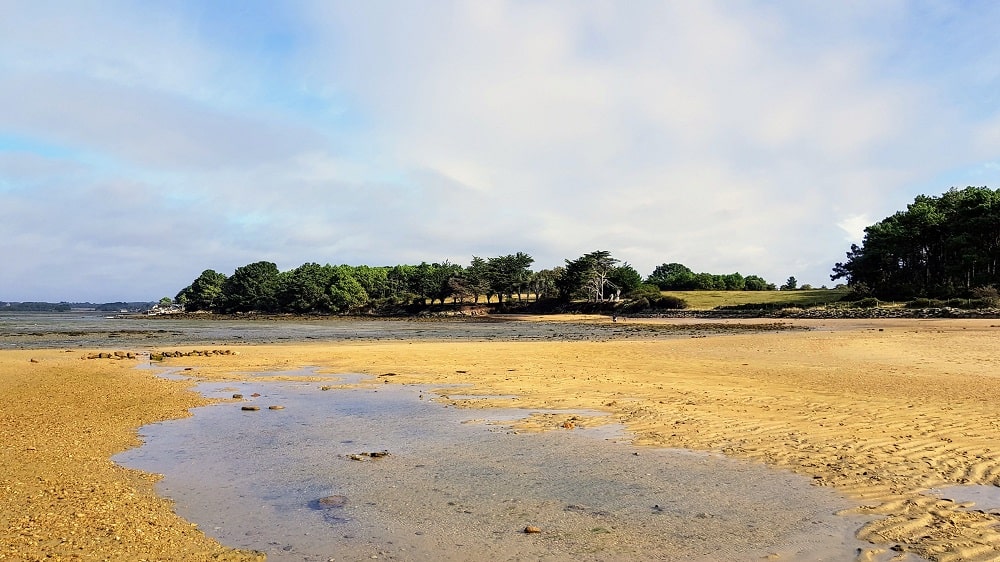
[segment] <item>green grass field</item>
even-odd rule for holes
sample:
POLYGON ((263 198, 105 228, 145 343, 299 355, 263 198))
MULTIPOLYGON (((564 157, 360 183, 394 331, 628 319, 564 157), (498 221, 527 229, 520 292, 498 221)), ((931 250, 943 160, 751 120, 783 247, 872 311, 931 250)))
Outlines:
POLYGON ((812 306, 836 302, 847 293, 848 289, 813 289, 809 290, 777 291, 666 291, 661 294, 678 297, 686 301, 690 309, 711 309, 720 306, 725 306, 749 304, 770 304, 781 303, 790 306, 812 306))

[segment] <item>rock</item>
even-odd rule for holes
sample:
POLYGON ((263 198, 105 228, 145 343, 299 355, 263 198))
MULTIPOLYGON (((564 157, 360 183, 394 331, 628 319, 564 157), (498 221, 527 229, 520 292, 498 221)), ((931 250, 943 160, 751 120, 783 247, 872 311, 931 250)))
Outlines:
POLYGON ((378 459, 386 457, 391 454, 386 450, 376 452, 365 452, 357 454, 351 454, 347 455, 347 458, 357 461, 363 461, 367 459, 378 459))
POLYGON ((39 363, 38 359, 32 358, 29 361, 32 363, 39 363))
POLYGON ((232 395, 233 400, 234 399, 243 399, 243 395, 238 393, 236 393, 232 395))
POLYGON ((575 428, 575 424, 573 422, 569 421, 565 421, 561 426, 562 428, 567 429, 573 429, 575 428))
POLYGON ((317 499, 317 505, 321 508, 325 509, 336 508, 342 508, 346 506, 347 502, 347 497, 342 495, 332 495, 317 499))
POLYGON ((251 397, 257 397, 261 396, 260 394, 255 392, 256 393, 251 394, 251 397))
POLYGON ((281 405, 272 405, 267 409, 272 410, 281 410, 285 409, 285 407, 281 405))
POLYGON ((246 411, 257 411, 261 409, 257 406, 243 406, 242 405, 241 410, 246 411))
POLYGON ((539 527, 531 525, 529 525, 524 528, 523 532, 527 534, 536 534, 541 533, 541 529, 539 527))

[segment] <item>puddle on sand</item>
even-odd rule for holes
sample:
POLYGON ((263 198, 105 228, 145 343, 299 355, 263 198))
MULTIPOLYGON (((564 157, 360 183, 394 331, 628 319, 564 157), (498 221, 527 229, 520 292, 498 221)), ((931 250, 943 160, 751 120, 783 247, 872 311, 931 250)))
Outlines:
POLYGON ((811 486, 805 478, 710 454, 642 448, 598 437, 609 433, 577 429, 518 435, 497 424, 465 423, 476 419, 513 420, 530 413, 524 410, 462 410, 419 398, 429 387, 387 385, 319 391, 321 383, 248 381, 200 384, 197 389, 213 397, 260 394, 246 402, 226 403, 195 409, 193 417, 143 427, 146 444, 115 457, 121 465, 166 475, 157 488, 160 494, 174 500, 179 514, 228 546, 264 550, 271 561, 386 560, 681 560, 744 561, 777 554, 776 560, 854 561, 858 549, 872 546, 853 538, 864 519, 833 516, 834 512, 852 505, 828 489, 811 486), (378 459, 364 454, 385 450, 391 454, 378 459), (526 526, 539 527, 540 533, 524 533, 526 526), (248 404, 259 406, 260 411, 241 411, 248 404))
POLYGON ((958 503, 972 503, 969 509, 995 513, 1000 512, 1000 487, 989 485, 957 485, 931 489, 925 493, 958 503))

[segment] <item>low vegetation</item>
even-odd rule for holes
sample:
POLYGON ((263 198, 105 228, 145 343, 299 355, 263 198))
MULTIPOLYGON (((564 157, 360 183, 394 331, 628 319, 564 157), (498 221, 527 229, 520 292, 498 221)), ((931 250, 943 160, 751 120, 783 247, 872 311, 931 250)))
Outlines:
POLYGON ((792 307, 805 308, 839 303, 850 291, 845 288, 832 289, 787 290, 783 291, 667 291, 662 294, 684 300, 690 309, 741 308, 745 309, 786 308, 792 307))

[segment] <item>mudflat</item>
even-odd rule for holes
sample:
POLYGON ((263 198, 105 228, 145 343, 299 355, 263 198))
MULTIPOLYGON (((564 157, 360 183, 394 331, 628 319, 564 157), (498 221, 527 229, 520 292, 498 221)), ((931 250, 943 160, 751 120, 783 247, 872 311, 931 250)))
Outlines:
MULTIPOLYGON (((530 416, 518 423, 519 429, 561 431, 613 421, 625 424, 638 444, 714 451, 809 476, 819 486, 830 486, 856 501, 873 521, 857 531, 871 546, 857 556, 860 560, 881 558, 892 550, 913 553, 932 560, 996 560, 1000 555, 999 515, 929 493, 930 489, 959 484, 1000 485, 1000 421, 995 415, 1000 398, 1000 362, 995 351, 1000 325, 998 320, 800 321, 811 330, 744 332, 703 337, 601 341, 413 341, 322 343, 239 346, 239 354, 166 358, 164 364, 194 368, 188 373, 201 378, 236 378, 248 371, 284 371, 314 365, 329 373, 360 372, 375 375, 381 383, 467 384, 463 395, 496 395, 499 399, 451 399, 444 388, 439 399, 461 407, 513 406, 531 409, 574 408, 604 412, 593 418, 554 414, 530 416)), ((170 504, 153 494, 154 476, 118 467, 109 460, 112 454, 137 444, 136 428, 152 421, 185 415, 186 409, 205 402, 182 382, 163 380, 126 359, 85 359, 93 350, 0 351, 0 431, 7 436, 0 457, 0 559, 255 559, 256 553, 227 550, 172 513, 170 504)))

